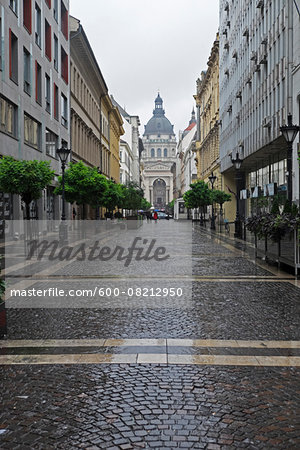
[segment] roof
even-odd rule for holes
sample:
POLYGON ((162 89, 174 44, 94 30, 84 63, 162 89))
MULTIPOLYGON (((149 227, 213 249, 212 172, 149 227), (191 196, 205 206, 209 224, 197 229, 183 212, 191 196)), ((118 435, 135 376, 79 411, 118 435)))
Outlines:
POLYGON ((145 127, 144 135, 152 134, 156 135, 160 134, 167 135, 174 135, 173 125, 171 123, 165 116, 165 112, 163 108, 163 101, 159 94, 155 100, 155 108, 153 111, 153 116, 148 122, 145 127))

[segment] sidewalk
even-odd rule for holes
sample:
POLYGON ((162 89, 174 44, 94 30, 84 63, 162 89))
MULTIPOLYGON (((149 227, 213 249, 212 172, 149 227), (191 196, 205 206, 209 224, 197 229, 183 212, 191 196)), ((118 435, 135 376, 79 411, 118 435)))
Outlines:
POLYGON ((0 448, 43 449, 148 449, 189 448, 213 450, 248 449, 295 449, 300 447, 299 416, 300 384, 299 282, 292 276, 254 259, 254 249, 247 243, 192 226, 191 222, 160 221, 156 224, 145 224, 137 231, 132 231, 126 245, 138 234, 143 239, 160 238, 171 257, 162 263, 141 260, 120 275, 116 260, 102 266, 96 261, 67 261, 55 272, 54 265, 45 277, 43 265, 29 281, 35 289, 56 282, 63 288, 105 289, 105 295, 93 298, 73 297, 63 301, 53 298, 39 304, 38 300, 10 298, 7 302, 7 337, 0 342, 0 375, 1 381, 0 448))

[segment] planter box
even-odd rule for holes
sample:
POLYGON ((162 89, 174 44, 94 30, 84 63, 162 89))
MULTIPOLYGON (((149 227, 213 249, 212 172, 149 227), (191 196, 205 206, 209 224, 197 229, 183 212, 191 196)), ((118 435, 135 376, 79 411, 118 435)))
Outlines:
POLYGON ((295 229, 295 231, 286 235, 278 242, 274 242, 268 239, 256 239, 255 242, 256 256, 258 256, 277 262, 279 266, 283 263, 295 269, 296 276, 300 267, 300 254, 299 235, 299 231, 295 229))
POLYGON ((136 229, 140 228, 143 224, 143 220, 139 220, 136 216, 130 216, 132 217, 127 217, 127 229, 136 229))

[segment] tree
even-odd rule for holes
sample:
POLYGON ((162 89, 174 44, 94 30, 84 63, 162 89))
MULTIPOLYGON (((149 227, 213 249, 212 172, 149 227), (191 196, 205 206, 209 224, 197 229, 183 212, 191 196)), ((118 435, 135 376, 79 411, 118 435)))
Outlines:
POLYGON ((145 210, 149 210, 151 207, 152 206, 150 202, 149 202, 144 198, 142 198, 141 207, 141 209, 145 210))
POLYGON ((144 194, 143 190, 140 187, 137 183, 133 182, 129 182, 126 186, 124 205, 123 204, 124 209, 132 210, 136 211, 139 209, 141 209, 142 201, 144 194))
POLYGON ((120 184, 117 184, 110 180, 107 183, 107 190, 104 192, 102 204, 107 210, 109 215, 111 216, 114 209, 117 207, 119 208, 122 204, 124 199, 124 191, 121 186, 120 184))
POLYGON ((42 190, 52 183, 51 182, 54 176, 54 171, 51 169, 49 161, 26 160, 15 160, 11 157, 5 157, 0 160, 0 190, 7 193, 20 195, 22 200, 26 206, 26 217, 28 221, 30 218, 30 210, 29 206, 32 201, 39 199, 42 195, 42 190))
POLYGON ((223 191, 219 190, 213 190, 211 193, 212 200, 213 202, 218 204, 222 207, 223 204, 228 201, 231 201, 231 195, 223 191))
MULTIPOLYGON (((97 168, 92 168, 85 165, 81 162, 76 163, 70 163, 68 168, 65 172, 65 198, 67 202, 72 203, 76 202, 79 205, 87 204, 93 207, 103 206, 104 196, 108 187, 108 183, 106 179, 103 175, 99 174, 97 168)), ((62 194, 62 177, 59 177, 59 186, 54 190, 55 194, 60 195, 62 194)))
POLYGON ((184 194, 183 197, 185 204, 186 208, 200 208, 201 212, 201 216, 200 223, 203 224, 203 208, 206 206, 211 204, 211 192, 212 192, 209 188, 208 184, 201 180, 190 185, 191 189, 184 194))

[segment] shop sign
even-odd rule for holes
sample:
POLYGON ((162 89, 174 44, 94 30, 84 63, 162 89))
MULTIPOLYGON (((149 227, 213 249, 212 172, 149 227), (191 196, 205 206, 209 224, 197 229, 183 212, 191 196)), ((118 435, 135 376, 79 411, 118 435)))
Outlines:
POLYGON ((273 196, 277 194, 277 183, 271 183, 264 185, 264 197, 273 196))

